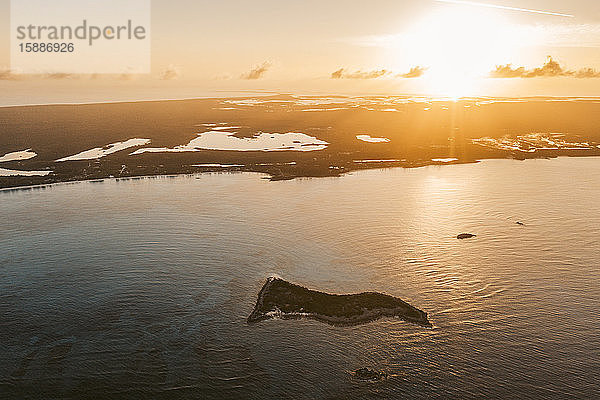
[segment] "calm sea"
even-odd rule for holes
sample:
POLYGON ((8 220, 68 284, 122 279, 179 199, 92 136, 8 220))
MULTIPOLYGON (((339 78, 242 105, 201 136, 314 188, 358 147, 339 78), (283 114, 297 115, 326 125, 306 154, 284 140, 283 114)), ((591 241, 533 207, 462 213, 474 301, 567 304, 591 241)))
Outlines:
POLYGON ((0 191, 0 397, 7 399, 99 398, 180 399, 252 398, 337 399, 391 398, 504 399, 599 398, 600 388, 600 158, 561 158, 529 161, 493 160, 471 165, 363 171, 337 178, 268 182, 255 173, 224 174, 56 185, 39 191, 0 191), (272 320, 249 326, 245 321, 266 278, 273 274, 314 289, 340 293, 378 291, 398 296, 430 314, 433 330, 392 319, 352 327, 335 327, 309 320, 272 320), (356 382, 349 372, 363 366, 386 371, 389 379, 378 382, 356 382), (458 241, 455 236, 462 231, 477 234, 476 238, 458 241))

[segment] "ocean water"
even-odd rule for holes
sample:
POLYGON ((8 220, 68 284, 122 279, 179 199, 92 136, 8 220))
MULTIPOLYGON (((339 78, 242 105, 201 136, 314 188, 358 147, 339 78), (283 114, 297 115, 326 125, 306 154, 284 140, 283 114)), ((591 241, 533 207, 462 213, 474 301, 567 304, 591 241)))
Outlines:
POLYGON ((39 191, 0 191, 0 397, 7 399, 39 398, 230 399, 292 398, 297 399, 431 398, 452 399, 485 398, 555 399, 600 397, 600 169, 599 158, 563 158, 548 160, 492 160, 470 165, 361 171, 337 178, 267 182, 259 174, 239 173, 56 185, 39 191), (379 291, 398 296, 430 314, 432 330, 390 318, 358 326, 336 327, 309 320, 270 320, 248 326, 246 322, 263 282, 272 274, 311 288, 336 293, 379 291), (363 366, 387 371, 388 379, 377 382, 355 381, 349 372, 363 366), (455 236, 463 231, 477 234, 476 238, 458 241, 455 236))

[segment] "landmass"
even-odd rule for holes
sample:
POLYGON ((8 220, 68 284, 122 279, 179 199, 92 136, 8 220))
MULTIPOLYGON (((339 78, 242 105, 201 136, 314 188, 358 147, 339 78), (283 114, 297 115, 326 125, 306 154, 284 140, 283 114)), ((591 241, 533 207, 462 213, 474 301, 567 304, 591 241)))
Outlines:
POLYGON ((259 292, 255 308, 247 319, 248 324, 276 317, 287 319, 310 318, 333 325, 356 325, 366 323, 384 317, 397 317, 409 322, 428 327, 432 327, 426 312, 422 311, 394 296, 373 292, 367 292, 356 294, 330 294, 310 289, 291 283, 279 278, 270 277, 259 292))
POLYGON ((554 98, 497 99, 477 98, 454 100, 399 96, 366 96, 362 97, 277 95, 260 97, 153 101, 0 107, 0 188, 31 186, 83 180, 120 179, 148 176, 224 172, 257 172, 274 181, 308 177, 337 177, 356 170, 395 167, 412 168, 425 166, 473 163, 483 159, 500 158, 523 159, 565 156, 600 156, 600 102, 594 99, 554 98))

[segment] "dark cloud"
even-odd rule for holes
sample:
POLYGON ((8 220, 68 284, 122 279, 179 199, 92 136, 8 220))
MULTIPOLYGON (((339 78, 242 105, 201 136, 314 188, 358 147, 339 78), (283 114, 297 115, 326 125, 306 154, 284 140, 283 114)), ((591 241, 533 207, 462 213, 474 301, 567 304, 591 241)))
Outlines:
POLYGON ((600 72, 597 71, 591 68, 585 68, 578 70, 565 70, 558 62, 554 61, 552 57, 548 57, 544 65, 540 67, 528 70, 523 67, 513 68, 512 64, 502 65, 498 65, 495 70, 490 73, 490 76, 494 78, 524 78, 547 77, 565 77, 588 78, 600 78, 600 72))
POLYGON ((417 78, 423 76, 427 68, 419 66, 415 66, 410 69, 408 73, 398 75, 399 77, 406 78, 417 78))
POLYGON ((391 74, 391 71, 385 69, 369 71, 365 71, 345 72, 344 67, 330 74, 332 79, 374 79, 382 77, 391 74))
POLYGON ((271 67, 271 63, 269 62, 265 62, 262 64, 254 67, 249 71, 248 72, 241 75, 241 79, 252 80, 256 80, 262 78, 271 67))
POLYGON ((173 80, 179 78, 180 74, 180 70, 175 66, 171 63, 167 68, 160 73, 160 79, 165 80, 173 80))
POLYGON ((341 79, 343 76, 344 68, 340 68, 340 69, 335 71, 331 74, 331 78, 334 79, 341 79))

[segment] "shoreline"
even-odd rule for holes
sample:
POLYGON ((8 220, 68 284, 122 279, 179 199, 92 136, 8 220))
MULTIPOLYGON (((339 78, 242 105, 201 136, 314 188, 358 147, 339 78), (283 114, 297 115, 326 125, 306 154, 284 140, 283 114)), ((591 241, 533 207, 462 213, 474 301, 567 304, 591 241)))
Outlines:
POLYGON ((263 175, 262 179, 272 182, 311 178, 338 178, 354 172, 373 170, 381 170, 401 168, 406 169, 412 169, 435 166, 439 167, 474 164, 492 160, 508 160, 520 162, 530 160, 550 160, 562 158, 600 158, 600 155, 594 154, 592 155, 541 157, 535 157, 520 159, 505 157, 497 157, 465 161, 458 160, 451 162, 415 162, 410 165, 389 165, 398 163, 391 162, 373 163, 365 163, 356 168, 325 172, 321 174, 298 174, 282 175, 273 174, 265 170, 259 170, 249 167, 233 167, 229 168, 209 167, 193 167, 195 171, 148 174, 121 176, 97 176, 80 179, 67 179, 63 180, 53 179, 52 175, 44 176, 0 177, 0 193, 5 193, 19 191, 39 190, 54 186, 84 183, 98 183, 106 181, 124 181, 150 179, 184 177, 197 177, 207 174, 225 174, 248 173, 263 175), (16 180, 40 179, 46 181, 38 183, 19 182, 7 185, 3 180, 8 178, 16 180))
POLYGON ((600 156, 600 136, 596 129, 598 121, 588 115, 600 115, 600 102, 574 98, 568 101, 503 102, 501 98, 482 101, 467 99, 452 101, 398 96, 391 98, 335 96, 323 97, 262 94, 258 96, 245 93, 237 97, 218 97, 189 99, 9 107, 0 107, 0 156, 27 151, 35 155, 26 159, 8 158, 0 167, 8 170, 0 179, 0 188, 37 186, 65 182, 146 176, 190 174, 221 171, 264 173, 273 181, 288 180, 307 177, 337 177, 356 170, 393 167, 414 168, 435 165, 456 165, 490 159, 512 159, 551 158, 561 156, 600 156), (10 176, 20 172, 24 174, 34 171, 49 174, 45 176, 10 176))

